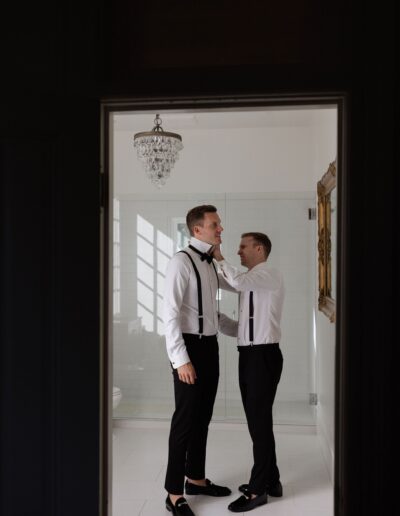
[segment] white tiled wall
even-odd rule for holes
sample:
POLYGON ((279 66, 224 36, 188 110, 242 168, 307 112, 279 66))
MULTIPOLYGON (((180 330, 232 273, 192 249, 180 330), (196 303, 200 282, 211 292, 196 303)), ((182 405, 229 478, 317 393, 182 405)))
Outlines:
MULTIPOLYGON (((161 317, 163 273, 169 258, 175 249, 174 223, 185 218, 188 210, 196 204, 211 203, 217 206, 224 227, 223 250, 228 260, 240 265, 236 254, 241 232, 260 231, 268 234, 272 242, 272 251, 269 261, 271 266, 279 268, 283 272, 286 286, 286 297, 283 316, 281 346, 284 357, 284 367, 276 401, 278 420, 280 405, 300 403, 307 407, 309 393, 313 391, 313 317, 316 269, 315 258, 315 221, 308 220, 308 209, 315 206, 314 192, 281 194, 230 194, 177 195, 173 198, 151 200, 139 195, 119 199, 120 269, 120 313, 114 316, 114 384, 121 389, 123 397, 114 417, 135 417, 170 418, 173 406, 173 394, 170 368, 165 349, 161 317)), ((237 378, 237 353, 235 339, 220 335, 221 375, 213 419, 241 420, 243 416, 237 378)), ((237 313, 237 295, 222 292, 221 311, 231 316, 237 313)), ((293 410, 293 423, 299 423, 293 410)))

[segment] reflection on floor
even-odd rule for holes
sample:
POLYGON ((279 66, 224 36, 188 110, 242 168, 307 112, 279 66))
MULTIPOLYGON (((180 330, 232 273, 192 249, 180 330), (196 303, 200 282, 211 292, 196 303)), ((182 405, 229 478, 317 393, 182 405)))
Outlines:
MULTIPOLYGON (((167 457, 167 444, 169 429, 169 422, 151 421, 117 420, 114 422, 113 459, 113 509, 112 516, 157 516, 171 514, 166 511, 164 503, 166 495, 163 487, 167 457)), ((283 499, 269 497, 268 504, 250 512, 256 516, 333 516, 333 487, 322 455, 318 437, 315 433, 315 427, 303 426, 277 425, 275 431, 278 460, 284 492, 283 499)), ((214 482, 229 486, 232 490, 232 495, 221 500, 202 496, 186 496, 196 516, 218 516, 232 514, 227 508, 228 504, 239 496, 237 486, 247 480, 252 463, 251 445, 246 424, 222 423, 215 422, 210 425, 207 462, 207 476, 214 482)))

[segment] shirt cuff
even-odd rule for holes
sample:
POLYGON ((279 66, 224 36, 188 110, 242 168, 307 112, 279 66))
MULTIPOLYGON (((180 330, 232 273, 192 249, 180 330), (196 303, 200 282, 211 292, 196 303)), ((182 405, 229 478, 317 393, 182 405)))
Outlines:
POLYGON ((173 368, 176 369, 179 367, 188 363, 191 361, 187 352, 185 351, 184 351, 178 354, 177 354, 171 359, 170 360, 173 368))

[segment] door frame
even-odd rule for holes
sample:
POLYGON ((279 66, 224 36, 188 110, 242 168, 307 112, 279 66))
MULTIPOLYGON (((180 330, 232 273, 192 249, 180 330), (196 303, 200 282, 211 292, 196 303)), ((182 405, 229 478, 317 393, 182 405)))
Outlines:
POLYGON ((154 113, 164 109, 188 110, 192 111, 234 108, 302 107, 336 105, 338 114, 337 127, 337 174, 338 178, 337 195, 337 264, 336 303, 335 392, 334 515, 339 516, 341 507, 340 498, 344 475, 345 414, 344 407, 345 391, 346 385, 344 381, 344 355, 341 351, 346 345, 346 258, 345 253, 347 210, 348 197, 347 193, 348 145, 348 95, 344 92, 335 92, 265 94, 255 95, 229 95, 174 97, 162 97, 102 98, 100 106, 101 113, 100 204, 101 208, 100 221, 100 315, 101 377, 100 452, 100 516, 111 516, 112 502, 111 479, 112 427, 112 352, 109 318, 110 297, 112 293, 112 279, 109 269, 112 246, 109 241, 112 234, 110 216, 110 200, 112 186, 110 166, 110 140, 112 133, 110 126, 110 115, 115 112, 134 111, 148 111, 154 113))

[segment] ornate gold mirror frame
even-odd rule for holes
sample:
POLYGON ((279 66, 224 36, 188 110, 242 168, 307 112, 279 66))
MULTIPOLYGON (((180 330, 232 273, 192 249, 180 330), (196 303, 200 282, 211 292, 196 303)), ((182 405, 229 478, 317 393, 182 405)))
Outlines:
POLYGON ((329 318, 331 322, 335 322, 335 301, 332 297, 332 283, 331 230, 332 226, 331 215, 331 193, 336 185, 336 160, 329 165, 330 166, 317 185, 318 201, 318 259, 319 281, 319 288, 318 309, 324 313, 329 318))

